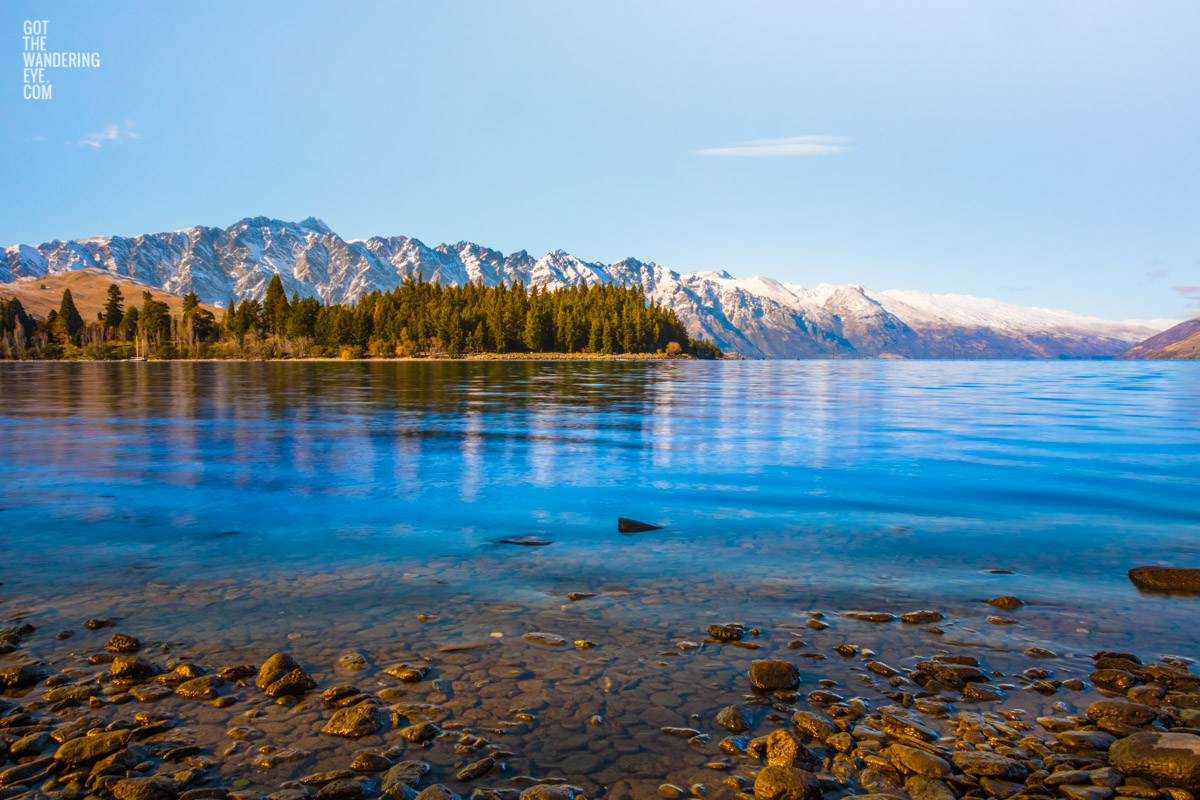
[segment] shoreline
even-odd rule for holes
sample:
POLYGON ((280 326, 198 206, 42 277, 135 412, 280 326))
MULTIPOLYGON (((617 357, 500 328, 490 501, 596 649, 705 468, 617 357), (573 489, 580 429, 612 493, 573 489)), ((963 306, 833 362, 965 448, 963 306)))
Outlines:
MULTIPOLYGON (((378 628, 296 627, 302 615, 239 646, 206 642, 132 607, 117 595, 85 620, 79 609, 9 613, 0 665, 0 737, 9 753, 0 763, 0 798, 33 792, 77 800, 92 794, 123 800, 365 800, 454 800, 576 800, 580 797, 813 800, 865 794, 902 800, 1003 797, 1015 800, 1187 800, 1166 777, 1178 762, 1124 759, 1121 739, 1200 732, 1200 682, 1189 657, 1107 652, 1102 636, 1085 655, 1025 643, 1049 621, 1038 599, 999 595, 959 608, 913 608, 884 599, 875 607, 744 614, 711 612, 680 628, 609 628, 595 612, 629 607, 623 591, 580 584, 561 606, 512 615, 414 587, 427 600, 401 609, 406 621, 393 633, 378 628), (461 638, 438 632, 463 627, 461 638)), ((214 587, 218 596, 245 590, 260 598, 264 587, 250 581, 214 587)), ((164 587, 167 596, 211 593, 205 587, 164 587)), ((434 588, 437 570, 421 580, 434 588)), ((330 574, 339 583, 358 577, 330 574)))

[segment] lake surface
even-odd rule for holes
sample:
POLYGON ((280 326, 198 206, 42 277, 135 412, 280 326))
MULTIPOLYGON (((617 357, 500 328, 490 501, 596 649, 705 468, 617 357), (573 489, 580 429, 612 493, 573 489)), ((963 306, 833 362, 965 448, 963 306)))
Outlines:
MULTIPOLYGON (((282 648, 321 664, 332 681, 339 653, 359 651, 380 668, 387 657, 476 645, 490 649, 439 657, 450 682, 503 666, 534 671, 540 687, 505 696, 556 707, 539 669, 553 670, 574 708, 561 719, 543 711, 565 734, 524 740, 531 761, 559 763, 586 744, 569 733, 595 715, 612 721, 637 748, 598 751, 575 766, 586 786, 608 787, 622 775, 658 776, 672 753, 639 737, 639 725, 683 724, 718 707, 750 659, 786 649, 789 636, 765 627, 802 625, 814 609, 837 621, 818 648, 857 638, 903 662, 930 636, 836 617, 840 611, 937 609, 948 617, 942 641, 1004 654, 1039 645, 1063 655, 1062 674, 1088 672, 1083 656, 1101 648, 1197 655, 1196 598, 1139 594, 1124 573, 1138 564, 1200 565, 1200 364, 1175 362, 563 362, 284 363, 0 364, 0 613, 72 630, 89 616, 113 615, 147 638, 183 642, 197 658, 229 653, 252 659, 282 648), (764 626, 764 651, 671 665, 673 680, 655 671, 678 639, 702 640, 706 624, 729 618, 764 626), (532 629, 597 641, 595 651, 539 650, 519 637, 532 629), (1013 625, 988 625, 986 598, 1019 595, 1028 604, 1013 625), (664 525, 663 530, 629 535, 617 533, 618 516, 664 525), (549 546, 523 547, 499 543, 511 536, 540 536, 549 546), (565 597, 572 591, 598 595, 575 604, 565 597)), ((89 635, 46 646, 43 656, 62 658, 89 635)), ((849 681, 848 667, 829 664, 822 674, 849 681)))

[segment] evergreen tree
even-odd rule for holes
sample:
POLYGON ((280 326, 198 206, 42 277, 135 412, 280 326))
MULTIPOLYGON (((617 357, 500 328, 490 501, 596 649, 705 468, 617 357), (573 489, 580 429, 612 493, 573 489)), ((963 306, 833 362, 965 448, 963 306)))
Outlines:
POLYGON ((107 291, 107 300, 102 317, 102 322, 106 328, 115 328, 120 325, 123 314, 123 296, 119 286, 115 283, 110 285, 107 291))
POLYGON ((70 289, 64 289, 56 320, 61 332, 65 334, 64 338, 77 345, 79 334, 85 324, 74 303, 70 289))

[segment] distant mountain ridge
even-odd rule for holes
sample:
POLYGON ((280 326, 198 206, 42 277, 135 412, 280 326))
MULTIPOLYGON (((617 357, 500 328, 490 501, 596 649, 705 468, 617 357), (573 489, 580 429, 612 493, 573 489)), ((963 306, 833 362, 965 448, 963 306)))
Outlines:
POLYGON ((725 272, 678 273, 651 262, 629 258, 610 264, 587 262, 559 249, 537 258, 522 250, 507 255, 467 241, 430 247, 415 238, 394 236, 345 241, 314 216, 296 223, 251 216, 226 228, 200 227, 131 237, 100 237, 5 247, 0 262, 0 283, 87 268, 101 269, 179 294, 194 291, 206 304, 262 297, 272 275, 279 274, 287 292, 318 297, 326 302, 352 302, 368 292, 393 288, 410 274, 457 286, 469 281, 548 287, 611 282, 642 286, 649 297, 675 309, 693 337, 702 337, 729 351, 752 357, 783 358, 1042 358, 1115 356, 1163 329, 1146 324, 1115 322, 1049 309, 1035 309, 964 295, 942 295, 896 290, 876 292, 857 285, 804 287, 763 277, 734 278, 725 272))
POLYGON ((1120 354, 1116 358, 1125 360, 1144 359, 1160 360, 1175 359, 1200 359, 1200 319, 1189 319, 1161 333, 1156 335, 1120 354))

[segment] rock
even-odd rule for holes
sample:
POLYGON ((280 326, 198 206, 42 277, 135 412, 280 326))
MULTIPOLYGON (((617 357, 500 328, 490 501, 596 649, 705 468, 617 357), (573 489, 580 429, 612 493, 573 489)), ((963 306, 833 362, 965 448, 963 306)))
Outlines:
POLYGON ((1110 691, 1123 693, 1142 681, 1127 670, 1109 668, 1104 668, 1092 672, 1089 677, 1096 687, 1110 691))
POLYGON ((138 685, 129 689, 129 694, 141 702, 148 703, 155 702, 161 700, 174 694, 173 690, 165 686, 157 685, 138 685))
POLYGON ((221 678, 228 681, 237 682, 256 675, 260 671, 252 665, 235 665, 227 667, 221 669, 217 674, 221 678))
POLYGON ((311 756, 311 752, 301 748, 289 747, 273 751, 255 758, 252 762, 254 766, 267 769, 273 768, 281 764, 303 761, 311 756))
POLYGON ((1006 781, 991 777, 985 777, 980 780, 980 784, 990 797, 994 797, 999 800, 1003 800, 1018 793, 1026 788, 1023 784, 1014 782, 1006 781))
POLYGON ((527 788, 520 795, 520 800, 573 800, 574 796, 570 789, 565 786, 548 784, 538 784, 527 788))
POLYGON ((316 800, 357 800, 368 797, 374 789, 374 783, 370 778, 362 776, 347 778, 342 778, 328 782, 316 793, 316 800))
POLYGON ((284 653, 276 653, 266 660, 257 673, 256 684, 258 688, 265 691, 269 686, 295 670, 301 669, 300 665, 290 656, 284 653))
POLYGON ((1119 740, 1112 745, 1109 751, 1109 763, 1126 775, 1146 778, 1153 781, 1158 785, 1182 788, 1194 791, 1200 790, 1200 736, 1187 733, 1172 733, 1140 732, 1119 740))
POLYGON ((391 766, 390 761, 384 756, 376 752, 364 750, 356 753, 350 767, 353 771, 365 773, 370 773, 383 772, 391 766))
POLYGON ((360 691, 357 687, 348 685, 340 685, 324 690, 321 695, 322 703, 328 707, 335 708, 342 708, 360 703, 369 696, 360 691))
POLYGON ((414 664, 402 663, 385 670, 385 673, 406 683, 418 683, 428 674, 430 667, 426 664, 414 664))
POLYGON ((178 787, 174 780, 162 776, 128 778, 117 782, 111 787, 111 793, 116 800, 173 800, 178 794, 178 787))
POLYGON ((776 766, 768 766, 759 772, 754 784, 754 797, 758 800, 817 800, 822 794, 820 784, 815 776, 805 771, 790 767, 776 766))
POLYGON ((131 736, 131 730, 118 730, 89 736, 85 736, 70 740, 60 746, 54 757, 59 761, 71 766, 87 764, 109 755, 125 747, 131 736))
POLYGON ((418 786, 421 780, 431 769, 430 765, 424 761, 414 760, 408 760, 399 762, 388 769, 384 774, 382 780, 384 796, 398 800, 404 796, 399 787, 406 787, 414 789, 418 786))
POLYGON ((644 532, 661 529, 663 527, 626 518, 618 518, 618 530, 622 533, 631 533, 644 532))
POLYGON ((938 756, 919 749, 898 744, 893 744, 882 752, 903 774, 914 774, 929 778, 946 778, 953 774, 950 763, 938 756))
POLYGON ((576 602, 594 597, 596 596, 596 593, 590 592, 568 592, 567 596, 571 601, 576 602))
POLYGON ((360 704, 336 711, 327 725, 322 729, 322 733, 356 739, 374 733, 383 727, 375 706, 369 703, 360 704))
POLYGON ((142 659, 127 655, 117 655, 110 664, 110 677, 115 683, 126 684, 144 681, 154 677, 158 672, 158 667, 142 659))
POLYGON ((957 751, 952 756, 952 761, 961 771, 971 775, 993 777, 1005 780, 1024 780, 1030 770, 1022 762, 995 753, 971 751, 957 751))
MULTIPOLYGON (((40 754, 52 741, 51 737, 46 732, 34 732, 22 737, 11 744, 8 749, 9 758, 14 761, 23 758, 40 754)), ((3 751, 2 739, 0 742, 0 759, 2 759, 3 751)))
POLYGON ((461 800, 460 796, 455 793, 442 784, 433 784, 420 792, 417 796, 417 800, 461 800))
POLYGON ((819 767, 819 760, 799 742, 797 738, 791 731, 784 729, 779 729, 772 732, 766 737, 765 750, 767 761, 769 766, 788 767, 798 766, 808 769, 814 769, 819 767))
POLYGON ((1057 787, 1059 793, 1069 800, 1111 800, 1115 791, 1109 787, 1090 785, 1080 785, 1064 784, 1057 787))
POLYGON ((565 646, 566 640, 561 636, 555 634, 543 632, 529 632, 524 634, 522 638, 527 641, 548 646, 556 647, 565 646))
POLYGON ((503 538, 498 540, 498 544, 532 547, 548 546, 553 542, 536 536, 515 536, 503 538))
POLYGON ((10 767, 0 772, 0 787, 7 787, 19 784, 41 774, 55 766, 55 759, 51 756, 46 756, 41 758, 33 759, 22 764, 10 767))
POLYGON ((1097 722, 1108 719, 1115 720, 1127 725, 1140 726, 1149 724, 1157 719, 1158 715, 1157 709, 1137 703, 1108 700, 1102 700, 1089 705, 1086 712, 1089 719, 1097 722))
POLYGON ((1075 750, 1107 750, 1118 738, 1108 732, 1093 730, 1069 730, 1056 734, 1057 741, 1065 747, 1075 750))
POLYGON ((944 782, 915 774, 909 776, 905 779, 904 788, 912 800, 956 800, 953 792, 944 782))
POLYGON ((399 730, 399 735, 408 740, 415 743, 421 743, 429 740, 437 736, 441 730, 437 725, 431 722, 421 722, 405 727, 399 730))
POLYGON ((891 613, 874 611, 856 611, 843 611, 843 616, 857 620, 882 623, 895 621, 897 617, 891 613))
POLYGON ((1033 646, 1025 649, 1023 652, 1024 655, 1030 658, 1053 659, 1058 658, 1057 654, 1047 649, 1039 647, 1033 646))
POLYGON ((1004 693, 999 689, 987 684, 975 682, 970 682, 965 685, 962 690, 963 698, 970 701, 979 702, 997 701, 1004 698, 1004 693))
POLYGON ((42 676, 42 672, 31 665, 23 664, 0 669, 0 689, 24 689, 38 682, 42 676))
POLYGON ((1026 603, 1014 596, 998 596, 987 601, 988 604, 1004 610, 1014 610, 1023 607, 1026 603))
POLYGON ((743 733, 751 728, 754 723, 754 715, 750 708, 742 703, 724 707, 716 716, 716 722, 722 727, 735 734, 743 733))
POLYGON ((1195 592, 1200 592, 1200 569, 1190 568, 1175 568, 1148 566, 1141 566, 1128 570, 1128 577, 1134 584, 1140 588, 1162 591, 1195 592))
POLYGON ((793 714, 792 721, 795 732, 803 736, 823 742, 837 730, 830 718, 818 712, 799 710, 793 714))
POLYGON ((121 633, 114 633, 106 645, 106 649, 115 653, 131 653, 136 652, 141 649, 142 643, 135 637, 121 633))
POLYGON ((193 678, 178 685, 175 690, 176 694, 184 699, 199 700, 211 700, 218 696, 218 689, 224 682, 219 676, 210 675, 193 678))
POLYGON ((903 623, 911 624, 931 624, 945 619, 942 614, 936 611, 930 610, 920 610, 899 615, 900 619, 903 623))
POLYGON ((928 673, 941 683, 960 690, 969 682, 985 682, 989 679, 977 666, 966 664, 960 664, 937 661, 928 661, 918 663, 917 668, 928 673))
POLYGON ((757 660, 752 663, 750 671, 750 679, 753 686, 757 689, 768 691, 785 690, 795 689, 800 684, 800 673, 796 665, 790 662, 777 660, 757 660))
POLYGON ((455 773, 455 779, 464 782, 471 781, 483 776, 495 766, 496 760, 494 756, 488 756, 468 764, 455 773))
POLYGON ((1172 690, 1184 692, 1195 691, 1200 688, 1200 678, 1184 669, 1166 664, 1152 663, 1142 667, 1141 674, 1148 681, 1160 684, 1172 690))
POLYGON ((85 627, 91 630, 99 630, 103 628, 112 627, 114 624, 114 620, 107 618, 92 618, 83 623, 85 627))
POLYGON ((277 680, 267 685, 264 691, 269 697, 275 698, 300 695, 317 688, 316 682, 302 669, 297 668, 282 676, 277 680))
POLYGON ((707 629, 710 638, 722 642, 729 642, 740 641, 744 633, 744 626, 740 623, 710 624, 707 629))

